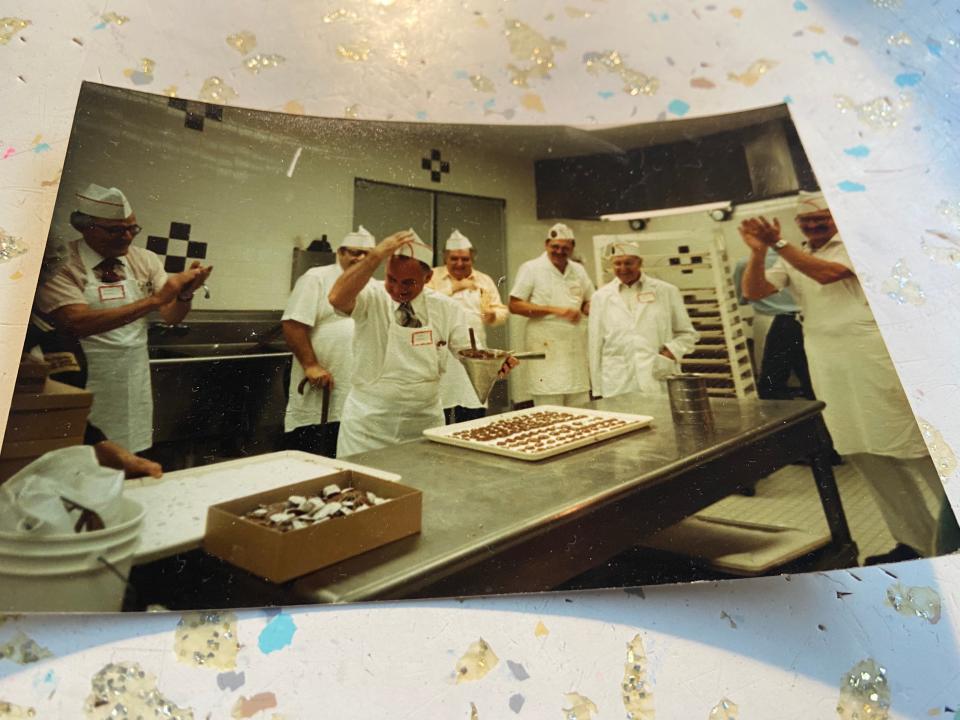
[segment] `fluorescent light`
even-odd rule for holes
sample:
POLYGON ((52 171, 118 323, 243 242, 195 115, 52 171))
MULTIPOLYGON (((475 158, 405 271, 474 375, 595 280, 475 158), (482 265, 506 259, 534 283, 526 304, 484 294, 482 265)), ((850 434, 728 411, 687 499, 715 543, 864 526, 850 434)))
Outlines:
POLYGON ((732 201, 722 201, 720 202, 707 203, 695 205, 627 213, 601 215, 600 219, 604 221, 627 221, 637 219, 645 219, 697 212, 708 212, 715 209, 728 210, 732 210, 732 201))

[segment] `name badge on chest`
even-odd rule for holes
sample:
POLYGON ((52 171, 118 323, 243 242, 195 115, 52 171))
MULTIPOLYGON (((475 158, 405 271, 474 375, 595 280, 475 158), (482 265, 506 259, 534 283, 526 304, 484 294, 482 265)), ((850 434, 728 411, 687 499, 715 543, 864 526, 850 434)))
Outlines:
POLYGON ((414 347, 425 346, 433 346, 433 341, 432 330, 426 329, 428 330, 419 330, 411 333, 411 343, 414 347))
POLYGON ((116 284, 114 285, 102 285, 98 287, 99 295, 101 302, 120 300, 125 299, 126 296, 124 284, 116 284))
POLYGON ((649 291, 638 293, 637 298, 639 303, 647 304, 655 302, 656 298, 655 292, 649 291))

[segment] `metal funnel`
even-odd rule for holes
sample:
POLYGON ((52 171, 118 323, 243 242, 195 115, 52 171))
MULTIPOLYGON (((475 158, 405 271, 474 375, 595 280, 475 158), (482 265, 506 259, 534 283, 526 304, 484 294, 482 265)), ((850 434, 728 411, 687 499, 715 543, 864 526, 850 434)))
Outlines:
POLYGON ((457 352, 457 357, 465 369, 468 377, 481 403, 486 402, 498 378, 499 371, 508 355, 518 359, 545 359, 545 352, 525 352, 515 353, 503 350, 492 349, 474 350, 468 348, 457 352))

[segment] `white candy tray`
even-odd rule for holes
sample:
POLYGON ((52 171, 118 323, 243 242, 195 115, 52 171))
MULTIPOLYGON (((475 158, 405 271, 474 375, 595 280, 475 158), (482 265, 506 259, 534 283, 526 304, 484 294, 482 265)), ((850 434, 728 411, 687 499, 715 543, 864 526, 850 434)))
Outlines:
MULTIPOLYGON (((432 441, 527 461, 537 461, 593 444, 646 427, 654 419, 650 416, 610 412, 588 409, 545 405, 490 416, 475 420, 424 430, 423 435, 432 441), (625 424, 583 437, 573 441, 536 451, 525 451, 499 446, 496 443, 504 439, 485 441, 473 440, 454 437, 455 433, 488 426, 500 421, 550 411, 569 413, 590 418, 613 419, 623 420, 625 424)), ((566 425, 569 421, 556 425, 557 429, 566 425)))

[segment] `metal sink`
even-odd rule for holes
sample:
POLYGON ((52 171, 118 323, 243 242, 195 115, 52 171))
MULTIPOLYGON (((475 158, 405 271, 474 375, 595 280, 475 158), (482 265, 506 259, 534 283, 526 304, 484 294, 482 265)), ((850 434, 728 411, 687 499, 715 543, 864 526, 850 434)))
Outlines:
POLYGON ((289 355, 290 351, 284 343, 278 342, 258 344, 252 343, 234 342, 236 343, 172 343, 160 345, 152 345, 148 347, 148 353, 151 361, 225 361, 289 355))

